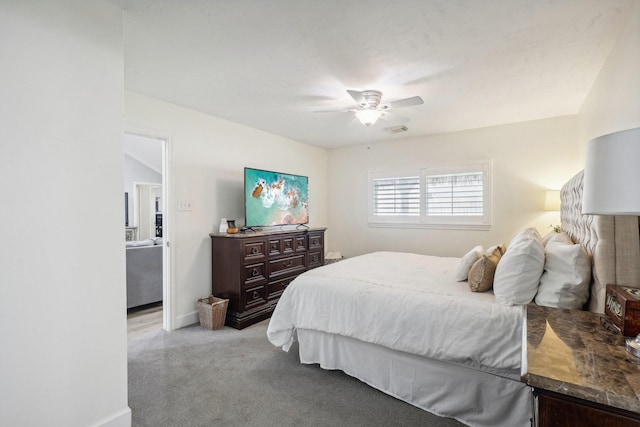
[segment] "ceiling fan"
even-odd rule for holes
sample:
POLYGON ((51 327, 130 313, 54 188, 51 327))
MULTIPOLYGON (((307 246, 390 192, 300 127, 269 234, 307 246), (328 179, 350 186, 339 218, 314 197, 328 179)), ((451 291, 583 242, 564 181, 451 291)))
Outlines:
POLYGON ((370 126, 383 116, 388 114, 388 110, 407 107, 411 106, 420 105, 424 103, 421 97, 417 96, 401 99, 386 103, 381 104, 382 92, 375 90, 367 90, 363 91, 347 90, 347 92, 356 102, 359 107, 347 110, 319 111, 320 112, 354 112, 359 121, 366 126, 370 126))

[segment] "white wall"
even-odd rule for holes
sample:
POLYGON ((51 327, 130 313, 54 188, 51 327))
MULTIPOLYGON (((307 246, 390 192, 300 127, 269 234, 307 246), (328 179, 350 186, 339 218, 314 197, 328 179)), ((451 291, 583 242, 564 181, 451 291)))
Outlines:
POLYGON ((127 402, 127 360, 126 305, 123 233, 123 148, 122 144, 123 68, 121 10, 104 2, 78 0, 0 1, 0 94, 0 192, 3 201, 0 205, 0 323, 3 329, 0 356, 0 426, 129 426, 131 417, 127 402))
POLYGON ((329 152, 329 224, 332 234, 329 250, 337 250, 347 257, 375 250, 407 251, 440 256, 461 256, 473 246, 479 244, 487 246, 508 241, 519 229, 529 226, 537 227, 543 235, 550 230, 549 224, 559 224, 559 214, 543 211, 545 189, 557 189, 582 167, 575 154, 579 147, 576 118, 572 116, 500 126, 432 136, 334 149, 329 152), (367 179, 369 170, 377 170, 446 165, 469 162, 481 159, 493 159, 492 228, 488 231, 375 228, 367 226, 367 179))
POLYGON ((635 1, 626 23, 618 39, 580 111, 579 118, 581 139, 584 145, 591 139, 606 134, 640 126, 640 1, 635 1))
POLYGON ((211 254, 209 233, 218 230, 220 218, 243 219, 243 170, 247 166, 309 176, 310 212, 310 226, 327 226, 327 150, 303 144, 201 113, 130 92, 125 92, 125 124, 128 130, 155 136, 163 136, 169 140, 172 160, 168 203, 172 220, 171 240, 173 280, 175 292, 176 328, 197 322, 196 300, 211 293, 211 254), (177 211, 177 201, 190 202, 193 211, 177 211))

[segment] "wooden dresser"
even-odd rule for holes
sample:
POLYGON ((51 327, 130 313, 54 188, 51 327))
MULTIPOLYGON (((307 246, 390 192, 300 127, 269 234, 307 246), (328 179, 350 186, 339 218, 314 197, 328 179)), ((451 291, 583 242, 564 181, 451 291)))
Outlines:
POLYGON ((555 309, 531 304, 527 306, 526 335, 526 364, 523 368, 523 379, 534 388, 535 406, 535 426, 560 426, 609 427, 640 426, 640 366, 626 360, 625 337, 604 327, 601 320, 605 315, 583 311, 555 309))
POLYGON ((324 236, 325 228, 314 228, 306 230, 293 230, 273 232, 241 233, 236 234, 216 233, 210 234, 212 245, 212 294, 217 297, 229 299, 226 321, 226 325, 239 329, 243 328, 270 317, 280 296, 289 283, 300 274, 310 269, 324 265, 324 236))

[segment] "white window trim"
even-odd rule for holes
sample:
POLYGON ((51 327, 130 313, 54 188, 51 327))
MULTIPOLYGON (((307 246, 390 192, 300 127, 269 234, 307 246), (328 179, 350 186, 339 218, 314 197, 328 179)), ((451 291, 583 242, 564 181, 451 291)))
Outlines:
POLYGON ((475 162, 443 167, 428 167, 417 169, 385 171, 369 171, 368 188, 368 226, 373 227, 404 228, 447 229, 480 230, 487 230, 491 229, 492 185, 492 160, 483 160, 475 162), (426 199, 425 195, 426 175, 472 172, 483 171, 483 216, 426 216, 426 199), (421 214, 417 216, 405 216, 401 215, 377 216, 373 214, 373 183, 375 179, 398 177, 409 177, 412 176, 420 176, 421 184, 421 214))

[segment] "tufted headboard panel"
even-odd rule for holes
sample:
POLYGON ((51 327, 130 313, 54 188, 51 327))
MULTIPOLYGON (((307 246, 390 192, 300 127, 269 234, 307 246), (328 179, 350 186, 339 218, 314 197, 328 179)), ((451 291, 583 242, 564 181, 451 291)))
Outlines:
POLYGON ((565 184, 561 190, 561 218, 562 230, 568 233, 574 242, 581 244, 590 256, 592 260, 593 274, 589 304, 589 310, 595 312, 604 312, 604 306, 606 284, 618 284, 636 288, 640 288, 640 251, 639 216, 616 216, 582 215, 583 172, 580 172, 565 184))

